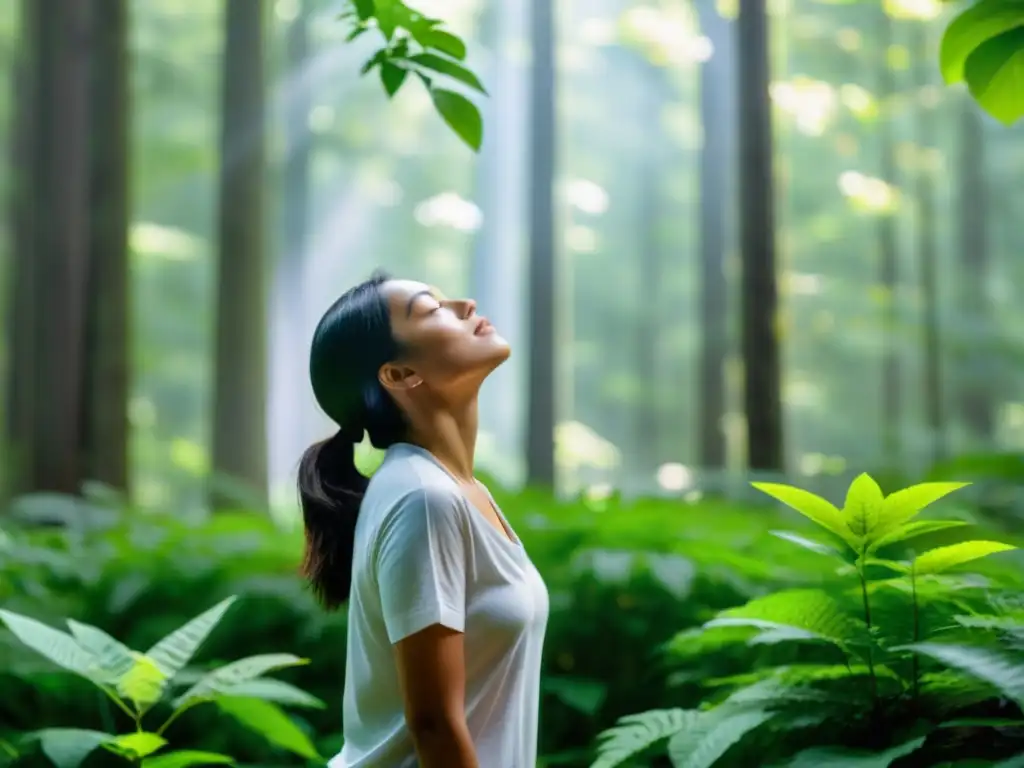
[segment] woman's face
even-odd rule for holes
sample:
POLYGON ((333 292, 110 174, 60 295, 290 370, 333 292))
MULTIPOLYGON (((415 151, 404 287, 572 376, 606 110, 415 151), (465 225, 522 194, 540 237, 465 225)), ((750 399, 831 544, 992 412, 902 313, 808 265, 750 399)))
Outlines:
POLYGON ((402 358, 382 367, 380 374, 383 385, 395 388, 405 388, 424 383, 432 390, 441 392, 461 385, 478 386, 488 374, 509 357, 510 351, 508 343, 484 317, 477 314, 475 301, 468 299, 448 299, 435 288, 420 282, 401 280, 389 280, 381 288, 388 302, 392 332, 402 351, 402 358))

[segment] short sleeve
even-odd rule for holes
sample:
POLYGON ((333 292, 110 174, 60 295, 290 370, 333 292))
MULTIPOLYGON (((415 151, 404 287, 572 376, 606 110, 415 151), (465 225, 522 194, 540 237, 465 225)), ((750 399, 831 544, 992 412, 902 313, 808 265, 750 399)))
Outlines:
POLYGON ((389 640, 393 644, 436 623, 460 632, 464 631, 466 578, 466 539, 462 511, 456 494, 427 488, 415 491, 404 498, 387 516, 378 534, 376 543, 375 574, 380 594, 383 616, 389 640))

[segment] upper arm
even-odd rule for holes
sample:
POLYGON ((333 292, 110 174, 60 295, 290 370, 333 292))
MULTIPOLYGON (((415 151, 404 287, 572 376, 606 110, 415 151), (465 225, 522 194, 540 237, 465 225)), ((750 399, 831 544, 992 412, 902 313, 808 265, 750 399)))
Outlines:
POLYGON ((463 633, 438 624, 434 624, 398 642, 394 647, 400 682, 404 697, 406 721, 412 731, 428 730, 446 723, 458 723, 464 718, 465 673, 463 633))
POLYGON ((462 717, 464 710, 465 671, 462 634, 465 622, 466 542, 462 512, 455 495, 425 488, 409 495, 388 517, 381 529, 377 543, 375 571, 388 638, 393 645, 406 704, 406 715, 412 728, 436 717, 462 717))

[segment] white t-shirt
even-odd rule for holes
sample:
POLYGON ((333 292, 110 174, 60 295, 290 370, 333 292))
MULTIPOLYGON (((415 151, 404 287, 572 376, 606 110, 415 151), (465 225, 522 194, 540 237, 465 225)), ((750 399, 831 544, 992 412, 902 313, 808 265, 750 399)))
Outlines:
POLYGON ((456 481, 430 453, 410 444, 393 445, 371 480, 357 521, 349 615, 343 717, 345 742, 341 753, 330 761, 329 768, 414 768, 417 763, 413 742, 406 725, 393 644, 435 623, 464 633, 466 676, 466 719, 482 768, 532 768, 536 766, 541 655, 549 608, 547 589, 515 534, 511 541, 468 502, 456 481))

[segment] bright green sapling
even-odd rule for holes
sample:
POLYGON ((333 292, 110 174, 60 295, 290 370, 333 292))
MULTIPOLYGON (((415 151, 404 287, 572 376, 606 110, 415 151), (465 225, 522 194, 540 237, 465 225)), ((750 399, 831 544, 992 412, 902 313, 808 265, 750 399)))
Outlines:
POLYGON ((0 609, 0 619, 19 641, 57 666, 94 684, 135 726, 126 734, 62 727, 49 728, 24 735, 19 744, 0 743, 0 752, 15 757, 18 750, 37 744, 56 768, 76 768, 92 753, 100 748, 120 757, 125 763, 146 768, 168 768, 235 763, 231 756, 210 752, 171 749, 167 730, 182 714, 196 706, 211 704, 277 746, 308 759, 320 759, 309 738, 278 705, 320 708, 323 703, 303 690, 265 675, 271 671, 308 663, 305 659, 282 653, 251 656, 227 664, 200 676, 192 685, 172 696, 172 686, 184 676, 185 667, 237 598, 231 597, 214 606, 165 637, 143 654, 129 648, 99 628, 68 619, 69 633, 57 630, 34 619, 0 609), (154 717, 156 705, 167 701, 171 710, 160 719, 154 717))
POLYGON ((756 665, 747 673, 704 683, 727 692, 698 709, 664 709, 628 716, 602 735, 593 768, 611 768, 629 763, 665 743, 674 768, 710 768, 731 752, 739 765, 751 764, 745 748, 774 766, 805 767, 886 768, 904 758, 933 760, 964 756, 954 751, 972 707, 999 701, 999 717, 974 717, 969 723, 972 735, 990 728, 988 742, 1006 750, 1006 732, 1020 734, 1024 701, 1024 608, 980 582, 949 575, 950 569, 1014 547, 997 541, 971 540, 915 552, 912 545, 931 533, 966 525, 960 520, 916 520, 922 509, 966 485, 961 483, 924 483, 884 496, 876 482, 864 473, 852 482, 842 509, 808 491, 782 484, 754 483, 755 488, 796 510, 819 526, 818 538, 785 531, 775 535, 835 562, 826 586, 785 590, 751 600, 745 605, 724 611, 697 629, 681 633, 667 645, 668 658, 678 664, 738 643, 763 651, 783 644, 804 644, 809 652, 796 663, 756 665))

